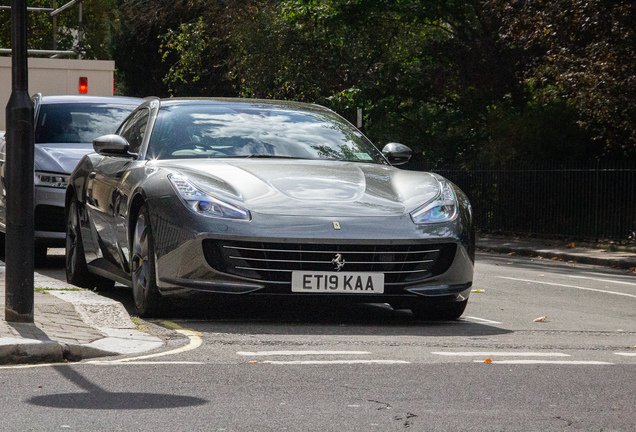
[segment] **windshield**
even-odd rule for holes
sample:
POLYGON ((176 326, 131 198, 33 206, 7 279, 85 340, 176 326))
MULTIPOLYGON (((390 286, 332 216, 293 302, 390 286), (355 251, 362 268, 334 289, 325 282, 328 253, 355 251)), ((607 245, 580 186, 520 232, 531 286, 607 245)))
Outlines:
POLYGON ((335 114, 325 111, 321 112, 303 111, 265 105, 258 106, 243 104, 233 106, 196 104, 164 107, 160 110, 153 131, 149 146, 148 157, 155 159, 244 157, 298 158, 303 159, 329 159, 377 163, 386 163, 380 152, 356 129, 335 114))
POLYGON ((75 104, 43 104, 40 108, 35 131, 35 143, 90 143, 99 136, 114 133, 120 124, 136 106, 132 105, 97 103, 79 103, 75 104))

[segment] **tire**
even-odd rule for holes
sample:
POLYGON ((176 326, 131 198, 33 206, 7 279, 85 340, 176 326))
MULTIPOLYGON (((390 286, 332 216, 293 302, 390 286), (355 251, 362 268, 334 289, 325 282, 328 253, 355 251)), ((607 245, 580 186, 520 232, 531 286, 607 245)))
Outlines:
POLYGON ((430 321, 449 321, 458 319, 464 312, 468 302, 467 298, 466 300, 457 302, 435 303, 423 303, 411 306, 410 308, 414 316, 418 319, 430 321))
POLYGON ((150 219, 147 207, 144 204, 139 211, 132 238, 131 259, 131 276, 133 288, 133 295, 135 307, 137 312, 140 317, 157 317, 163 309, 163 302, 156 285, 156 272, 154 250, 154 243, 150 223, 150 219))
POLYGON ((66 251, 65 262, 66 278, 68 283, 84 288, 112 288, 114 285, 114 281, 89 273, 83 248, 79 218, 75 196, 73 196, 70 203, 67 214, 66 229, 66 251))

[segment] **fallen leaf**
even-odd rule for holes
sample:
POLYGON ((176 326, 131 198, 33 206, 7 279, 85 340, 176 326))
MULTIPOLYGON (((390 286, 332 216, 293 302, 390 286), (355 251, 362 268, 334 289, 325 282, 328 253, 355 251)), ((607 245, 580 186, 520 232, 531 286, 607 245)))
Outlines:
POLYGON ((536 322, 546 322, 547 320, 547 316, 543 316, 538 318, 537 318, 533 321, 536 322))
POLYGON ((483 362, 486 363, 492 363, 492 360, 489 358, 488 358, 483 362))
POLYGON ((636 267, 631 267, 629 270, 630 273, 636 273, 636 267))
POLYGON ((511 252, 506 255, 512 256, 516 255, 516 252, 511 252))
POLYGON ((551 258, 551 260, 555 261, 559 259, 558 257, 555 257, 551 258))
POLYGON ((573 242, 567 245, 566 246, 567 249, 571 249, 575 247, 575 243, 573 242))
POLYGON ((541 277, 545 277, 545 275, 543 274, 541 274, 537 276, 541 277))
POLYGON ((511 262, 506 263, 509 265, 513 265, 515 263, 511 262))
POLYGON ((256 361, 251 361, 248 363, 255 364, 258 362, 256 361))

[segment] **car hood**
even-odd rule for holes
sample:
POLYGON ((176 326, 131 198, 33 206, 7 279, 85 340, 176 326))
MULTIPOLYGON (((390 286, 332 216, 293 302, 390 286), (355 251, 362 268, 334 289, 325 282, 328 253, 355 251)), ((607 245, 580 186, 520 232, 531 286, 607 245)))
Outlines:
POLYGON ((48 171, 60 173, 71 173, 75 168, 81 158, 86 154, 94 151, 92 144, 88 143, 81 143, 77 144, 35 144, 34 159, 35 170, 48 171))
POLYGON ((158 161, 154 162, 172 172, 181 172, 204 190, 219 197, 243 205, 251 211, 267 214, 302 216, 390 216, 403 215, 431 200, 440 192, 439 183, 435 176, 429 173, 406 171, 385 165, 363 163, 317 160, 287 160, 237 159, 158 161))

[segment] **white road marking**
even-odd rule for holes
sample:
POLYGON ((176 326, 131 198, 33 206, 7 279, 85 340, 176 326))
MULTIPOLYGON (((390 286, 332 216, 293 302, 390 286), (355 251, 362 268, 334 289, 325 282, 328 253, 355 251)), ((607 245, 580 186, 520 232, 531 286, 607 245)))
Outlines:
POLYGON ((516 356, 539 357, 569 357, 569 354, 561 353, 552 353, 530 352, 499 352, 497 351, 485 352, 432 352, 432 354, 440 355, 445 356, 462 356, 466 357, 483 356, 489 357, 494 356, 516 356))
POLYGON ((629 356, 636 357, 636 352, 632 353, 618 352, 613 353, 616 355, 627 356, 629 356))
MULTIPOLYGON (((572 360, 568 361, 564 360, 563 361, 553 360, 500 360, 496 361, 494 360, 486 364, 515 364, 519 365, 534 364, 544 364, 567 365, 612 365, 615 364, 610 362, 594 361, 580 361, 572 360)), ((473 360, 473 362, 478 363, 486 363, 481 360, 473 360)))
POLYGON ((245 356, 274 356, 279 355, 283 356, 300 355, 362 355, 371 354, 370 352, 362 351, 315 351, 268 351, 246 352, 240 351, 235 354, 245 356))
POLYGON ((470 316, 469 316, 464 317, 464 318, 478 321, 487 323, 496 324, 502 324, 502 322, 494 321, 482 318, 470 316))
POLYGON ((576 276, 570 275, 567 277, 578 279, 582 279, 598 281, 605 282, 620 284, 635 286, 636 286, 636 283, 620 281, 608 279, 594 278, 592 278, 584 276, 576 276))
POLYGON ((136 365, 165 364, 186 365, 202 365, 207 363, 201 362, 177 361, 130 361, 114 360, 110 361, 104 360, 93 360, 91 361, 80 362, 74 363, 54 363, 32 364, 5 366, 0 366, 0 369, 26 369, 46 367, 72 366, 95 365, 129 365, 127 364, 136 365))
POLYGON ((396 360, 337 360, 329 361, 310 360, 306 361, 264 361, 260 363, 265 363, 279 365, 317 365, 340 364, 410 364, 410 361, 396 360))
MULTIPOLYGON (((3 369, 24 369, 37 368, 44 367, 61 366, 65 366, 73 364, 73 363, 43 363, 41 364, 32 364, 18 365, 4 366, 0 366, 0 370, 3 369)), ((75 364, 80 364, 78 363, 74 363, 75 364)))
POLYGON ((202 365, 207 363, 202 362, 188 361, 131 361, 127 362, 107 361, 88 361, 90 362, 80 363, 80 364, 103 365, 123 365, 121 364, 130 365, 168 365, 166 364, 175 365, 202 365))
POLYGON ((629 297, 636 298, 636 295, 632 294, 625 293, 606 290, 595 289, 571 285, 554 283, 540 281, 508 277, 500 276, 496 276, 499 278, 518 281, 548 285, 552 286, 556 286, 572 288, 576 289, 596 292, 616 295, 629 297))

